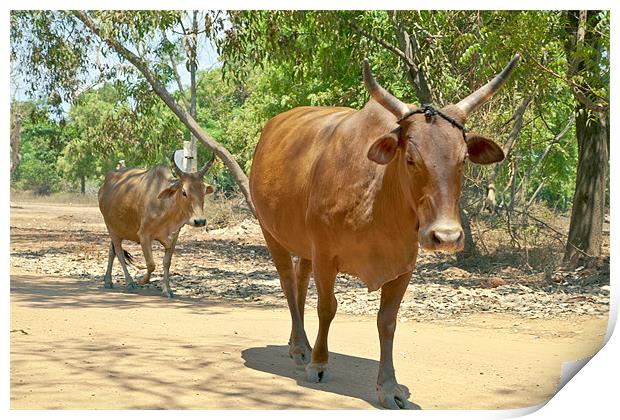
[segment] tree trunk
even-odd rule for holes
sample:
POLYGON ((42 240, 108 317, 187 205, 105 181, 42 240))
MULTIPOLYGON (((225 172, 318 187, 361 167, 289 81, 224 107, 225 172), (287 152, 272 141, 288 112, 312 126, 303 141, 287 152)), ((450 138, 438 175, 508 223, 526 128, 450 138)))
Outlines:
POLYGON ((85 183, 86 183, 85 176, 86 175, 81 175, 80 178, 80 191, 83 196, 86 192, 85 183))
POLYGON ((527 202, 523 210, 524 213, 527 214, 529 208, 533 203, 539 193, 542 189, 546 181, 547 180, 543 178, 539 185, 527 202))
POLYGON ((596 257, 601 255, 602 235, 605 212, 605 197, 607 172, 609 157, 608 139, 609 135, 606 116, 597 115, 580 105, 576 112, 576 130, 578 145, 578 161, 575 193, 574 193, 569 232, 564 258, 564 264, 573 267, 579 264, 581 257, 585 254, 596 257))
POLYGON ((13 125, 10 136, 11 154, 11 164, 10 173, 12 176, 18 166, 20 159, 19 152, 21 129, 21 116, 17 115, 14 120, 13 125))
POLYGON ((486 190, 486 198, 484 202, 483 209, 483 210, 487 210, 490 213, 495 213, 497 203, 496 202, 496 191, 495 184, 493 183, 489 183, 486 190))
POLYGON ((102 36, 99 29, 84 11, 74 11, 75 16, 83 22, 87 28, 102 39, 111 48, 124 58, 134 65, 144 76, 155 92, 199 141, 208 149, 213 151, 217 157, 219 157, 230 172, 245 198, 248 207, 255 217, 256 213, 250 194, 248 178, 228 150, 205 132, 200 127, 192 116, 178 105, 175 100, 165 87, 150 70, 145 62, 139 57, 129 50, 124 47, 118 40, 102 36))
MULTIPOLYGON (((190 79, 190 93, 191 97, 190 102, 190 108, 189 112, 192 118, 196 119, 197 108, 196 99, 196 83, 197 61, 197 48, 198 26, 197 15, 198 11, 193 11, 192 32, 190 39, 189 59, 190 79)), ((190 161, 190 172, 194 172, 198 170, 196 142, 196 136, 190 132, 190 151, 192 159, 190 161)))
POLYGON ((474 242, 471 229, 470 216, 460 206, 459 211, 464 237, 464 248, 462 252, 457 253, 457 260, 461 261, 462 260, 469 257, 478 255, 478 251, 474 242))
POLYGON ((516 193, 516 183, 519 165, 519 161, 518 157, 513 155, 511 160, 513 176, 511 180, 510 188, 511 190, 511 194, 510 203, 508 209, 509 213, 513 211, 516 205, 517 198, 516 193))

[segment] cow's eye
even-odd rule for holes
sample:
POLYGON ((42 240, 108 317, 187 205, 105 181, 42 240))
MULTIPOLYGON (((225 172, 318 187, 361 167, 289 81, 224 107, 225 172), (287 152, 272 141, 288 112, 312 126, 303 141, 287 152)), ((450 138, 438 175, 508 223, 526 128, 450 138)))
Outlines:
POLYGON ((187 194, 185 190, 182 190, 182 193, 184 197, 187 197, 187 194))

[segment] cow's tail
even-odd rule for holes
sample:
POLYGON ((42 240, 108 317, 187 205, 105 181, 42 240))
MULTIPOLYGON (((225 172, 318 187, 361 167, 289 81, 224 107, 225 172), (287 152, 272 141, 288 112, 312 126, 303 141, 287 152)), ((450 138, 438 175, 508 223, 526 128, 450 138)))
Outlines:
POLYGON ((142 270, 146 270, 148 268, 147 267, 140 265, 138 265, 135 261, 133 256, 127 251, 123 249, 123 254, 124 252, 125 259, 128 264, 133 266, 137 268, 142 270))
MULTIPOLYGON (((126 250, 122 249, 125 261, 127 264, 143 270, 147 268, 137 264, 136 263, 133 256, 126 250)), ((112 244, 112 249, 114 249, 113 246, 112 244)))
POLYGON ((123 249, 125 260, 129 265, 135 266, 134 258, 133 257, 128 251, 123 249))

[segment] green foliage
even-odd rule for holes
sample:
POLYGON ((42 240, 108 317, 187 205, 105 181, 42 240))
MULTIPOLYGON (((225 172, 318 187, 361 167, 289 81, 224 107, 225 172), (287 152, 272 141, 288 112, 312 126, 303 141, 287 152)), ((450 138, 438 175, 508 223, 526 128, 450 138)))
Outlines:
POLYGON ((168 161, 173 150, 179 147, 182 138, 181 125, 173 114, 162 103, 153 101, 151 108, 132 106, 130 99, 125 95, 125 87, 120 83, 106 84, 99 89, 83 94, 69 112, 68 121, 65 133, 68 139, 68 143, 59 162, 61 168, 70 180, 77 181, 82 177, 91 178, 102 178, 105 173, 114 168, 118 160, 123 159, 128 166, 145 167, 168 161))
POLYGON ((13 112, 20 112, 22 116, 21 145, 20 149, 21 161, 12 177, 12 183, 14 187, 31 190, 44 195, 57 191, 62 188, 62 176, 56 165, 57 159, 65 144, 65 140, 63 136, 63 123, 49 119, 44 111, 45 107, 40 104, 30 103, 13 103, 13 112))
MULTIPOLYGON (((362 85, 359 64, 363 57, 368 57, 379 82, 396 96, 413 103, 419 103, 408 79, 403 61, 384 45, 398 46, 397 34, 388 11, 241 11, 230 13, 230 28, 218 44, 224 64, 224 77, 254 85, 242 108, 244 117, 231 130, 235 137, 248 136, 247 146, 252 150, 258 135, 256 127, 277 113, 298 105, 340 105, 358 108, 364 105, 367 95, 362 85)), ((436 102, 441 105, 456 102, 489 80, 519 51, 522 61, 509 82, 490 103, 482 107, 468 122, 468 126, 503 143, 509 133, 512 114, 524 97, 531 96, 534 100, 524 116, 525 123, 512 153, 519 157, 517 184, 551 140, 561 131, 573 112, 573 98, 564 80, 550 75, 549 70, 561 76, 566 73, 567 60, 564 48, 564 15, 551 11, 397 11, 394 18, 411 33, 415 33, 417 54, 436 102)), ((573 130, 548 155, 525 186, 525 198, 533 193, 544 176, 545 184, 540 196, 552 204, 565 208, 569 206, 574 187, 577 149, 573 130)), ((500 196, 510 179, 510 165, 505 164, 496 182, 500 196)), ((483 179, 491 169, 469 166, 468 179, 483 179)), ((482 182, 477 189, 476 196, 485 188, 482 182)))
MULTIPOLYGON (((456 102, 489 80, 518 52, 523 57, 510 82, 469 120, 467 126, 504 144, 512 125, 511 116, 524 97, 533 99, 524 116, 524 125, 511 155, 518 157, 517 184, 521 181, 551 140, 562 130, 576 107, 568 80, 583 89, 597 103, 609 98, 609 11, 589 11, 587 41, 571 51, 570 28, 575 25, 575 13, 558 11, 255 11, 201 12, 200 33, 181 35, 188 27, 189 12, 169 11, 88 11, 104 34, 111 34, 142 58, 160 81, 169 87, 175 78, 168 58, 187 59, 187 44, 201 37, 215 41, 223 67, 198 73, 197 122, 232 153, 248 173, 254 149, 266 121, 280 112, 303 105, 363 107, 368 98, 361 79, 360 61, 367 56, 378 81, 396 96, 410 103, 419 103, 404 60, 392 51, 399 46, 397 23, 415 36, 414 52, 438 106, 456 102), (572 61, 580 64, 573 74, 567 74, 572 61), (590 42, 593 33, 599 41, 590 42)), ((81 177, 96 179, 122 158, 131 166, 147 166, 162 162, 189 137, 189 133, 153 93, 145 78, 94 37, 69 11, 15 11, 11 13, 11 61, 38 94, 51 105, 59 105, 61 100, 74 100, 61 136, 65 143, 57 157, 56 173, 75 183, 81 177), (108 82, 99 89, 78 93, 94 79, 108 82)), ((552 205, 565 208, 571 205, 577 161, 577 144, 573 129, 555 146, 525 185, 524 198, 529 197, 545 179, 545 185, 539 196, 552 205)), ((234 191, 234 182, 219 161, 214 168, 211 181, 222 191, 234 191)), ((478 195, 492 168, 469 167, 467 178, 478 195)), ((504 164, 496 182, 499 199, 509 193, 510 165, 504 164)), ((209 158, 210 153, 199 146, 199 163, 209 158)), ((21 175, 29 165, 26 158, 17 173, 21 175)), ((52 162, 41 157, 38 162, 52 162)))

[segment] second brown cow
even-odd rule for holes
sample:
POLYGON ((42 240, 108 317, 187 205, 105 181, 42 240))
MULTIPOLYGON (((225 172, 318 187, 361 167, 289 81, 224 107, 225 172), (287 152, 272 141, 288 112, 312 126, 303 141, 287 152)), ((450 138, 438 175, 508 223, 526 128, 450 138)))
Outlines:
POLYGON ((178 177, 174 177, 167 165, 160 165, 148 170, 131 168, 108 172, 98 194, 99 205, 111 240, 107 269, 104 279, 104 287, 112 288, 112 279, 111 275, 114 258, 118 258, 124 272, 127 288, 134 288, 136 285, 127 269, 129 254, 122 249, 122 240, 128 240, 140 243, 147 266, 147 272, 140 284, 148 283, 155 268, 152 253, 152 240, 158 241, 166 248, 162 267, 164 272, 162 294, 170 298, 173 296, 169 283, 169 270, 172 256, 179 233, 183 225, 199 227, 206 224, 203 207, 205 195, 213 192, 213 187, 204 184, 203 178, 213 162, 213 159, 196 173, 187 173, 181 170, 172 159, 173 171, 178 177))

